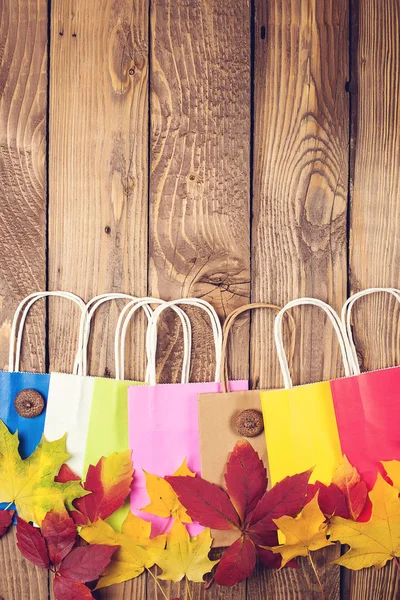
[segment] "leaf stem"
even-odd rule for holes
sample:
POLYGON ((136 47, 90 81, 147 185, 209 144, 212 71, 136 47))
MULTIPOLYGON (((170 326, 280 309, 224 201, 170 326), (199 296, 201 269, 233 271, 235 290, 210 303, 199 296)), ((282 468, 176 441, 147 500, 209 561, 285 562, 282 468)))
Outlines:
POLYGON ((321 596, 322 600, 325 600, 325 596, 323 588, 318 572, 316 568, 310 552, 308 552, 308 556, 313 570, 317 580, 319 586, 321 591, 321 596))
POLYGON ((185 580, 187 592, 188 594, 189 600, 193 600, 193 597, 190 588, 188 580, 186 576, 185 575, 185 580))
POLYGON ((149 573, 155 582, 159 589, 162 595, 165 599, 165 600, 169 600, 169 599, 164 591, 161 586, 158 580, 149 568, 146 567, 147 572, 149 573))

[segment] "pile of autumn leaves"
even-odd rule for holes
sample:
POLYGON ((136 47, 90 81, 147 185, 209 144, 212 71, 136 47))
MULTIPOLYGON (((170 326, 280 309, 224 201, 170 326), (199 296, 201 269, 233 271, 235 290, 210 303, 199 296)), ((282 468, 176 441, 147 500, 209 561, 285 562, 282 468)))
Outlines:
POLYGON ((65 448, 65 438, 51 443, 44 439, 29 458, 22 460, 18 452, 18 434, 12 435, 0 420, 0 501, 10 505, 0 513, 0 535, 4 534, 12 522, 14 511, 8 509, 14 504, 17 510, 17 543, 22 554, 33 563, 54 573, 54 595, 57 600, 92 599, 93 582, 99 580, 95 589, 130 580, 156 564, 162 569, 160 579, 179 581, 185 577, 190 581, 199 582, 217 565, 212 579, 221 585, 232 585, 243 580, 253 572, 257 558, 269 568, 296 566, 295 557, 308 555, 315 570, 310 553, 338 541, 351 548, 334 562, 353 570, 371 566, 382 567, 389 559, 400 557, 400 462, 383 463, 390 483, 379 474, 375 487, 369 494, 355 469, 344 459, 330 485, 309 484, 310 471, 286 478, 268 491, 265 468, 250 444, 244 440, 237 443, 228 460, 225 477, 226 491, 192 474, 184 463, 173 476, 162 478, 146 473, 150 503, 144 511, 166 519, 166 534, 151 538, 151 525, 129 512, 119 532, 105 520, 124 504, 134 483, 130 452, 116 453, 90 467, 84 483, 64 464, 68 457, 65 448), (212 538, 210 529, 237 531, 237 538, 218 561, 209 560, 212 538), (190 538, 185 523, 198 522, 206 528, 195 538, 190 538))

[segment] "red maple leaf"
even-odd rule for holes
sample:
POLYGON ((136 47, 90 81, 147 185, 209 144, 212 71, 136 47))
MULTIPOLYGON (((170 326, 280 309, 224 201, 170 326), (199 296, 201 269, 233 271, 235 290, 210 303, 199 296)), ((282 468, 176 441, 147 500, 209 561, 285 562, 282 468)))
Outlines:
POLYGON ((17 545, 22 554, 31 562, 36 565, 54 572, 53 588, 55 600, 82 600, 93 598, 91 590, 84 584, 98 579, 111 560, 112 554, 117 550, 118 546, 92 545, 74 548, 77 536, 76 526, 73 520, 66 511, 59 513, 51 511, 44 518, 41 531, 17 516, 17 545))
POLYGON ((13 510, 1 510, 0 513, 0 537, 1 537, 5 534, 12 522, 14 515, 15 511, 13 510))
MULTIPOLYGON (((82 488, 91 493, 81 498, 77 499, 73 503, 77 510, 69 512, 76 525, 85 525, 98 519, 104 520, 122 506, 130 493, 133 477, 133 469, 130 451, 123 451, 100 459, 96 465, 90 465, 87 472, 86 481, 82 483, 82 488)), ((80 479, 68 466, 63 464, 55 481, 63 483, 80 479)))
POLYGON ((307 499, 307 485, 311 472, 309 471, 286 478, 267 492, 266 471, 259 456, 247 440, 240 440, 236 444, 229 458, 225 478, 227 492, 199 477, 188 477, 170 476, 165 478, 171 485, 192 519, 204 526, 220 530, 237 529, 241 535, 224 553, 218 565, 215 575, 216 582, 223 585, 233 585, 245 579, 253 572, 257 557, 270 568, 280 568, 282 557, 260 547, 277 545, 277 527, 273 520, 285 515, 295 517, 303 508, 307 499))

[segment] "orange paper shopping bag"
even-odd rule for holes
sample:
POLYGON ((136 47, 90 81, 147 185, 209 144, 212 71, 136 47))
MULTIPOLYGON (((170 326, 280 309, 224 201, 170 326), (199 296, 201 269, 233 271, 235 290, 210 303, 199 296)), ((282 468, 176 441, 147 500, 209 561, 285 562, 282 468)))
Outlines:
POLYGON ((274 328, 275 340, 286 389, 280 390, 262 391, 261 395, 270 477, 272 485, 288 476, 313 468, 311 482, 318 480, 326 484, 330 483, 335 469, 341 461, 342 456, 333 403, 330 382, 315 383, 293 387, 282 339, 282 320, 287 310, 295 306, 311 304, 323 309, 332 323, 338 339, 347 377, 352 374, 348 358, 349 348, 339 316, 331 307, 322 301, 310 298, 302 298, 288 303, 277 315, 274 328))

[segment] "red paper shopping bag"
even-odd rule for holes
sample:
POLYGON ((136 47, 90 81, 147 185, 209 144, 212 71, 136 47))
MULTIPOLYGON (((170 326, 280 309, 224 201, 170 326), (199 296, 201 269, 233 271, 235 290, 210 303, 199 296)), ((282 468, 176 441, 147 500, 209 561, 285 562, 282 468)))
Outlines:
POLYGON ((378 292, 389 292, 400 301, 400 295, 397 290, 381 288, 372 288, 358 293, 350 297, 343 307, 342 318, 345 324, 352 351, 353 369, 357 374, 352 377, 335 380, 331 382, 332 393, 342 451, 358 470, 370 489, 375 483, 378 472, 385 473, 380 461, 400 460, 400 367, 389 368, 365 373, 360 373, 351 327, 351 310, 357 298, 378 292))

